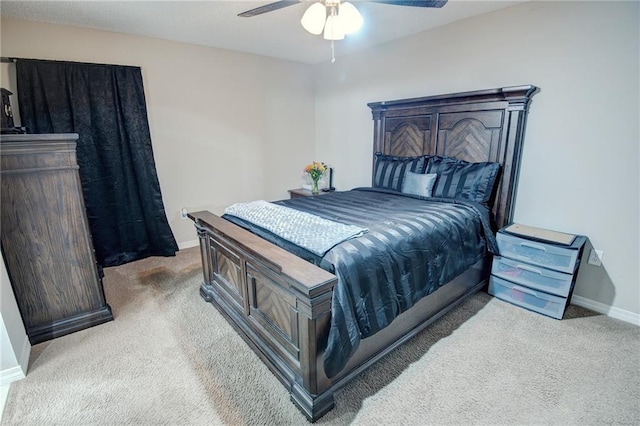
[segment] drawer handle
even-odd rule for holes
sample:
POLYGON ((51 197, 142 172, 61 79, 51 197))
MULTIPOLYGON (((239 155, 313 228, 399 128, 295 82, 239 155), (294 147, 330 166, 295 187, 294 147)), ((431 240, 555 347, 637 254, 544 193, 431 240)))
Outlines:
POLYGON ((526 247, 539 250, 546 252, 547 251, 545 247, 540 245, 530 243, 526 242, 521 242, 520 245, 526 247))
POLYGON ((516 265, 517 270, 518 269, 525 270, 539 275, 543 275, 541 270, 525 265, 521 264, 516 265))
POLYGON ((514 286, 513 289, 521 292, 526 293, 535 297, 538 297, 537 293, 533 291, 522 287, 516 286, 514 286))

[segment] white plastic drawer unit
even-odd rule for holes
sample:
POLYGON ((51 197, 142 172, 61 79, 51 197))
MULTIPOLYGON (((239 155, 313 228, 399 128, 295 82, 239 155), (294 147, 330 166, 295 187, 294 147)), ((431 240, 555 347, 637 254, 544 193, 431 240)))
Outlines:
POLYGON ((576 261, 578 257, 580 250, 535 241, 527 240, 499 232, 497 235, 498 248, 501 256, 516 260, 524 261, 528 263, 537 265, 572 274, 576 266, 576 261))
POLYGON ((555 271, 502 257, 495 256, 493 260, 492 270, 491 272, 494 276, 535 289, 560 296, 565 297, 569 295, 574 275, 555 271))
POLYGON ((521 286, 491 275, 489 284, 488 293, 500 299, 525 308, 557 319, 562 319, 567 303, 567 299, 540 291, 521 286))

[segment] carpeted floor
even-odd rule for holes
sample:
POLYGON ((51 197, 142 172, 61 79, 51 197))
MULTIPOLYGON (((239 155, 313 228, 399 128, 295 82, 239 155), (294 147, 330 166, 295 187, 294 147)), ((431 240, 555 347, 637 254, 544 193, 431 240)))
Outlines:
MULTIPOLYGON (((288 393, 214 308, 202 300, 198 293, 201 280, 198 248, 182 250, 175 258, 151 258, 106 270, 104 282, 107 299, 114 311, 115 321, 33 346, 27 378, 11 384, 2 425, 306 425, 305 417, 290 402, 288 393)), ((553 424, 563 425, 640 424, 640 328, 571 305, 565 319, 558 321, 532 313, 479 293, 336 393, 336 408, 317 422, 322 425, 384 425, 553 424)))

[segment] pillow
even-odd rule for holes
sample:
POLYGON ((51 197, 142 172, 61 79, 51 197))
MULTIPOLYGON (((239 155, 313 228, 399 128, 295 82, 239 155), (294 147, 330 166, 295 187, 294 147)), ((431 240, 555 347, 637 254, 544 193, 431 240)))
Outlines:
POLYGON ((421 174, 408 171, 405 175, 401 189, 403 193, 411 194, 426 197, 431 197, 433 188, 438 174, 421 174))
POLYGON ((499 169, 499 163, 486 162, 480 163, 469 163, 459 160, 457 162, 449 161, 434 161, 433 168, 437 169, 438 178, 432 192, 433 197, 455 198, 468 200, 486 204, 489 200, 492 194, 499 169))
POLYGON ((375 153, 373 187, 388 189, 400 192, 402 187, 402 182, 407 171, 418 173, 423 173, 426 162, 425 156, 415 157, 400 157, 385 155, 381 153, 375 153))
POLYGON ((429 158, 427 163, 425 167, 425 173, 440 173, 441 169, 443 169, 446 165, 451 164, 459 163, 470 164, 466 162, 452 157, 433 156, 429 158))

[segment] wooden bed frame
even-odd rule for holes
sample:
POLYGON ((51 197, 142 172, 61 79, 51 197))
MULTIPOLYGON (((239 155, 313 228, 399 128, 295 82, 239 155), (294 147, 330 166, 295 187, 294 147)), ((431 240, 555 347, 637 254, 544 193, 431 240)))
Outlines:
MULTIPOLYGON (((334 275, 207 211, 188 214, 195 223, 200 241, 204 280, 200 290, 201 296, 218 308, 281 382, 290 390, 292 400, 310 421, 315 421, 334 407, 333 392, 384 356, 408 340, 469 296, 485 286, 489 275, 491 259, 489 255, 394 320, 391 325, 375 335, 362 340, 358 349, 345 368, 334 378, 328 379, 323 368, 323 354, 330 324, 332 290, 338 279, 334 275)), ((511 222, 528 104, 537 87, 529 85, 369 104, 373 114, 374 126, 373 151, 399 156, 436 155, 455 157, 471 162, 493 161, 502 165, 497 188, 492 198, 495 227, 511 222)))

